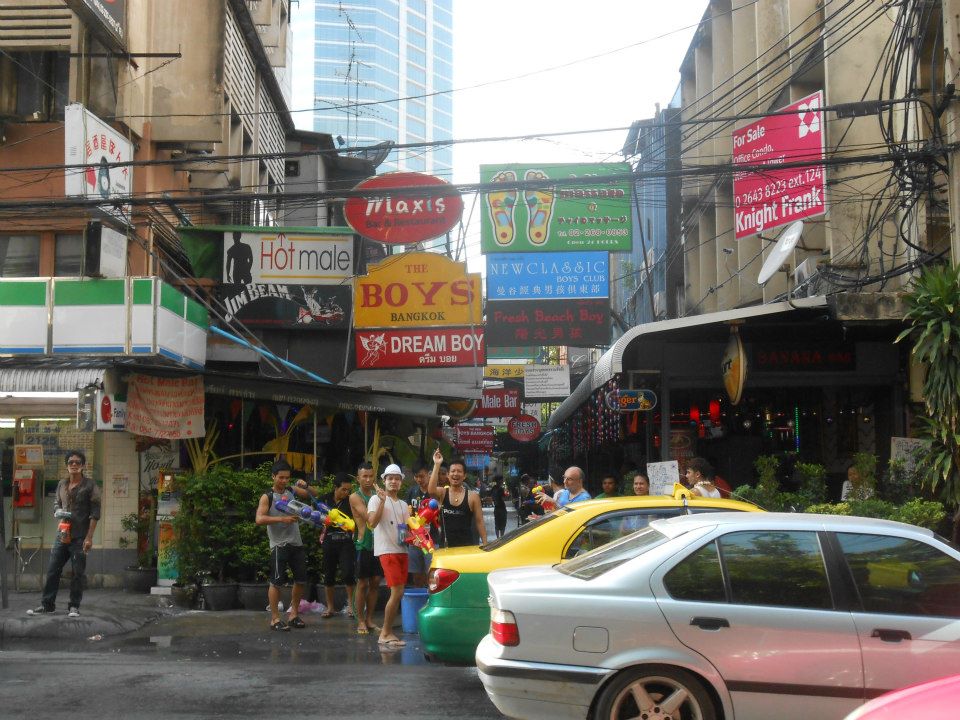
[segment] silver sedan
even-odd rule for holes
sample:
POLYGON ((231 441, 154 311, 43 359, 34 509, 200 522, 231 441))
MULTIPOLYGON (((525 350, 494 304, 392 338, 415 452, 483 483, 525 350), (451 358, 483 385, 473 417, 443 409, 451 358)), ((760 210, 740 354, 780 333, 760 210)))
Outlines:
POLYGON ((960 672, 960 552, 928 530, 889 521, 820 515, 726 513, 688 516, 653 522, 648 528, 555 567, 501 570, 490 574, 491 631, 476 650, 477 670, 491 700, 511 718, 571 718, 667 720, 838 720, 861 703, 891 689, 960 672))

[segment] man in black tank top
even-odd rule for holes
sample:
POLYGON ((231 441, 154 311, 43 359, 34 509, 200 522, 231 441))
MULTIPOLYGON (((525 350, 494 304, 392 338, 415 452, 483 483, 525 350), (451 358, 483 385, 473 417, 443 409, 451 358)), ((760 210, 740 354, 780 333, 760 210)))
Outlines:
POLYGON ((434 464, 428 486, 428 493, 441 502, 441 526, 443 533, 443 542, 445 547, 471 546, 475 544, 473 529, 474 526, 482 544, 486 544, 487 540, 480 499, 478 494, 469 490, 464 484, 466 473, 465 466, 462 460, 455 459, 450 462, 448 474, 449 487, 438 487, 439 473, 443 458, 438 447, 433 456, 434 464))

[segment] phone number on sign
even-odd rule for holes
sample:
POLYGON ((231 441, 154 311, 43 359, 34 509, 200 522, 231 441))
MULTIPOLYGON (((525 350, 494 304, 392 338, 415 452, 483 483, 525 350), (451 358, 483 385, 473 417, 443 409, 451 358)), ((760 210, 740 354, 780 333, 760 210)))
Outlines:
POLYGON ((558 231, 558 236, 563 237, 625 237, 629 233, 628 229, 588 229, 584 230, 576 229, 571 229, 563 231, 558 231))
POLYGON ((739 208, 743 205, 755 205, 769 199, 779 197, 791 190, 820 182, 823 176, 823 167, 800 169, 795 175, 787 179, 779 179, 768 183, 762 187, 758 187, 749 192, 737 194, 734 199, 735 207, 739 208))

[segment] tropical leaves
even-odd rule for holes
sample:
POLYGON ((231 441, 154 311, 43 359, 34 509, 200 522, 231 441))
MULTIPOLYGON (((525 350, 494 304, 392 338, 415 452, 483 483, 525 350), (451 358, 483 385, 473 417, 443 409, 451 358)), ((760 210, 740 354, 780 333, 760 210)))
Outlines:
POLYGON ((928 365, 923 387, 926 416, 917 417, 917 436, 931 440, 931 448, 921 460, 919 467, 924 485, 939 493, 944 500, 952 504, 960 502, 960 395, 960 267, 944 265, 926 268, 912 283, 905 299, 908 309, 904 317, 911 326, 897 338, 897 342, 910 338, 913 344, 911 353, 914 361, 928 365))

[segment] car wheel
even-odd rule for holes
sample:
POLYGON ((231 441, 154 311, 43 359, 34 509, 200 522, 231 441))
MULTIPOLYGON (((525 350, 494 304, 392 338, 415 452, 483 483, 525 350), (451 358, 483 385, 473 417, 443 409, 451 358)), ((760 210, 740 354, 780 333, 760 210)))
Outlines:
POLYGON ((615 678, 602 692, 598 699, 594 720, 716 720, 716 713, 713 702, 703 684, 692 674, 683 670, 662 666, 644 666, 625 671, 615 678))

